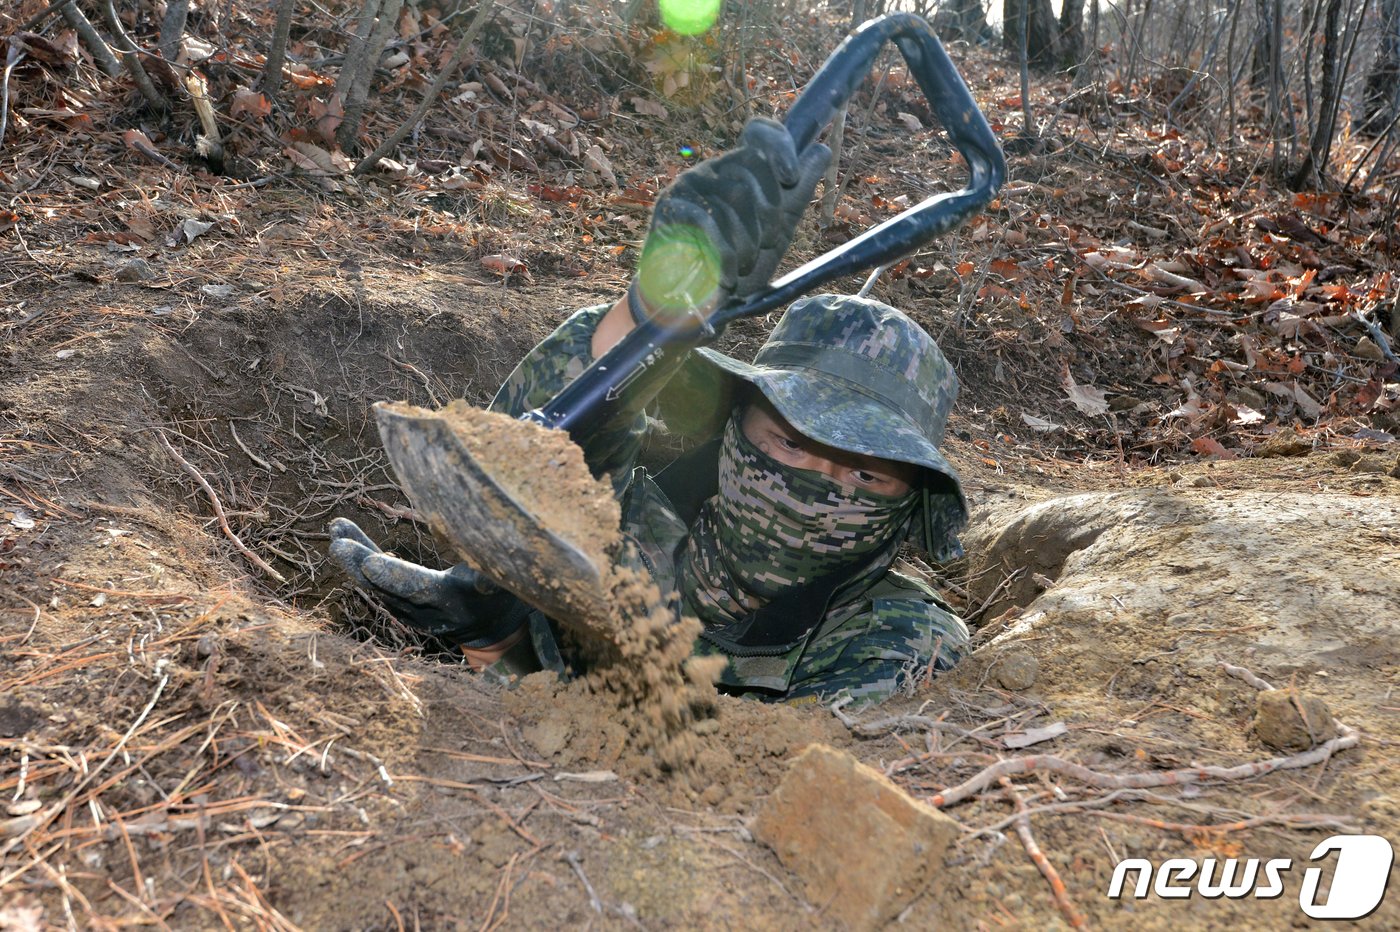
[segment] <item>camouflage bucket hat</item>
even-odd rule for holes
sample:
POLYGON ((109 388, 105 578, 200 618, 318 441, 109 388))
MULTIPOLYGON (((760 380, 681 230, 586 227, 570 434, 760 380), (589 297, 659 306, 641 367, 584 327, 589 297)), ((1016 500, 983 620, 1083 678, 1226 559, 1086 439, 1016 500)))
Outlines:
POLYGON ((957 377, 931 336, 902 312, 880 302, 864 298, 826 294, 804 298, 792 303, 750 365, 707 348, 695 353, 722 372, 755 386, 798 431, 819 442, 841 450, 918 465, 930 472, 928 485, 955 497, 959 519, 967 514, 958 474, 938 449, 958 390, 957 377))

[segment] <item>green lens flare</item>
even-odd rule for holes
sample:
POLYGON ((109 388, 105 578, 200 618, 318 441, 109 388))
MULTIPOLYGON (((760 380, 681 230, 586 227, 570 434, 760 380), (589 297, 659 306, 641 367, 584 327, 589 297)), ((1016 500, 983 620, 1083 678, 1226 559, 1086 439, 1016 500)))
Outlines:
POLYGON ((716 24, 722 4, 722 0, 657 0, 661 18, 666 27, 679 34, 689 36, 699 35, 707 31, 716 24))
POLYGON ((647 237, 637 271, 637 281, 641 296, 653 318, 663 322, 671 321, 696 311, 706 315, 716 306, 720 297, 721 262, 715 247, 700 228, 685 224, 674 224, 654 229, 647 237))

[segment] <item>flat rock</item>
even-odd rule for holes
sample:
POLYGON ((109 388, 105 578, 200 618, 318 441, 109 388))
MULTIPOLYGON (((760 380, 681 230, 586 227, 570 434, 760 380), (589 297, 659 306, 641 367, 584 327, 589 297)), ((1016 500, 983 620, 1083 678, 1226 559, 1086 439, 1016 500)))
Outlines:
POLYGON ((1311 451, 1312 443, 1289 427, 1284 427, 1270 436, 1255 454, 1261 457, 1284 457, 1305 455, 1311 451))
POLYGON ((801 879, 807 899, 822 910, 822 916, 852 929, 874 929, 892 920, 923 890, 941 869, 944 854, 959 832, 956 821, 908 795, 881 774, 848 754, 822 744, 811 745, 796 758, 776 793, 763 805, 753 826, 754 836, 772 848, 786 867, 801 879))

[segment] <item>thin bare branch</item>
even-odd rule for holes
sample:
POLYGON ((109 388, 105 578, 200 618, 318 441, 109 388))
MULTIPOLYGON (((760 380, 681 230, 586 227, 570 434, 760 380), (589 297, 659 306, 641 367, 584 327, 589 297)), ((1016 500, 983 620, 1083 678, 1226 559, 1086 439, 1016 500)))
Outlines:
POLYGON ((412 114, 372 152, 358 163, 353 170, 353 174, 362 174, 370 170, 402 141, 423 118, 435 103, 438 95, 456 70, 495 9, 495 0, 483 0, 473 20, 459 42, 451 57, 425 92, 423 98, 412 114))
POLYGON ((274 99, 279 91, 282 78, 282 71, 285 60, 285 52, 294 10, 295 0, 279 0, 276 21, 264 71, 258 89, 270 99, 274 99))
POLYGON ((171 109, 168 100, 155 86, 140 60, 139 47, 131 37, 126 33, 113 4, 113 0, 104 0, 103 10, 109 27, 117 38, 119 43, 118 49, 127 70, 131 75, 138 89, 151 107, 157 110, 163 111, 171 109))

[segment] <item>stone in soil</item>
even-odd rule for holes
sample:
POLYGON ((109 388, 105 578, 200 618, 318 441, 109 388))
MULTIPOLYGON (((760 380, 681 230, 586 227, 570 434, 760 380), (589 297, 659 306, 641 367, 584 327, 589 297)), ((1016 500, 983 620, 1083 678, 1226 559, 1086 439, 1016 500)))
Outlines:
POLYGON ((1039 671, 1039 661, 1027 650, 1008 650, 1002 657, 996 668, 996 678, 1003 688, 1014 691, 1019 691, 1027 689, 1034 685, 1039 671))
POLYGON ((1337 736, 1339 732, 1335 721, 1324 701, 1319 697, 1300 693, 1292 689, 1265 690, 1258 694, 1254 724, 1256 734, 1266 746, 1283 751, 1304 751, 1337 736))
POLYGON ((956 821, 908 795, 879 772, 857 761, 853 755, 816 743, 799 754, 775 794, 763 806, 753 826, 755 837, 772 848, 786 867, 801 878, 807 899, 821 908, 827 920, 852 929, 874 929, 893 920, 941 872, 944 853, 960 832, 956 821))
POLYGON ((1284 427, 1270 436, 1259 450, 1258 455, 1262 457, 1284 457, 1305 455, 1311 451, 1312 443, 1289 427, 1284 427))

